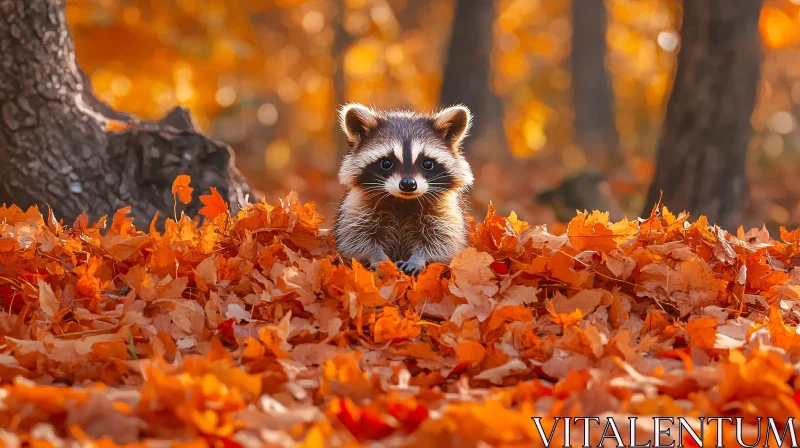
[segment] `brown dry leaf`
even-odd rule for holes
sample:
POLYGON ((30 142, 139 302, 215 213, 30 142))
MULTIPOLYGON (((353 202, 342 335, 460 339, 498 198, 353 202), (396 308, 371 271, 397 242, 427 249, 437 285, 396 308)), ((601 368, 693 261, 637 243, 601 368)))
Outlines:
POLYGON ((551 300, 552 305, 556 314, 568 314, 577 309, 585 316, 591 314, 600 304, 603 298, 603 294, 601 290, 581 290, 569 299, 557 292, 551 300))
POLYGON ((51 318, 60 310, 59 301, 55 295, 50 285, 42 279, 38 279, 38 285, 39 293, 38 297, 40 309, 51 318))
POLYGON ((582 355, 592 359, 597 359, 603 352, 603 346, 598 332, 596 328, 589 325, 585 331, 576 326, 569 326, 560 339, 558 346, 564 350, 582 355))
POLYGON ((215 254, 209 257, 208 257, 197 265, 195 271, 197 275, 202 282, 202 287, 205 289, 212 286, 216 286, 217 282, 217 267, 216 265, 217 255, 215 254))
POLYGON ((636 262, 633 258, 626 256, 623 252, 618 249, 615 249, 609 253, 606 259, 606 264, 610 271, 618 278, 623 280, 629 278, 636 266, 636 262))
POLYGON ((541 291, 539 288, 522 285, 512 285, 500 293, 503 300, 499 303, 503 306, 508 306, 529 305, 538 302, 537 294, 541 291))
POLYGON ((478 306, 488 298, 494 296, 500 288, 494 280, 495 276, 490 267, 494 260, 492 256, 484 252, 479 252, 473 248, 469 248, 455 257, 449 265, 455 282, 450 285, 450 290, 454 295, 464 298, 474 306, 478 306))
POLYGON ((640 296, 652 297, 674 303, 679 309, 681 316, 685 316, 691 311, 714 304, 725 289, 727 282, 717 277, 706 262, 698 258, 694 258, 678 264, 677 269, 672 268, 665 264, 650 264, 641 269, 642 279, 641 285, 646 289, 636 294, 640 296))

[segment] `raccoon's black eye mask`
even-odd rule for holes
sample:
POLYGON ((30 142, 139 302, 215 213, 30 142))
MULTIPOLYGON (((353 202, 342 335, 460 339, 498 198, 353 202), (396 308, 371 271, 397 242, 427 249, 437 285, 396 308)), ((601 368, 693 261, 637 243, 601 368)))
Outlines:
POLYGON ((400 174, 402 178, 422 176, 428 183, 431 192, 448 190, 454 186, 454 178, 447 171, 444 165, 431 158, 421 155, 412 166, 404 166, 393 154, 379 159, 367 165, 356 179, 356 183, 368 190, 381 190, 381 182, 385 182, 391 175, 400 174))
POLYGON ((393 156, 389 156, 378 160, 367 165, 356 179, 356 184, 364 186, 375 187, 376 182, 380 181, 384 181, 400 166, 400 162, 393 156))

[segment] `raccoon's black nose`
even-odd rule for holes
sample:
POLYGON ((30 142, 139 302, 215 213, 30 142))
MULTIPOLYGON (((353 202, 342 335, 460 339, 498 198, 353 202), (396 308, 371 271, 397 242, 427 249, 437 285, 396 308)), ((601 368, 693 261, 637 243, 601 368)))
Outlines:
POLYGON ((416 190, 417 186, 416 181, 412 178, 405 178, 400 181, 399 186, 400 190, 404 192, 412 192, 416 190))

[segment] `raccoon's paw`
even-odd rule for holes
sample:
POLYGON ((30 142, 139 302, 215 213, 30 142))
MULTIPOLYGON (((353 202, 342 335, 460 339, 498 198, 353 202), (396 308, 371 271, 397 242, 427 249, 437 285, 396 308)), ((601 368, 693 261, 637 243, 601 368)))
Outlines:
POLYGON ((382 254, 370 260, 369 265, 369 269, 373 271, 377 271, 378 268, 380 263, 383 262, 387 261, 387 257, 382 254))
POLYGON ((401 261, 397 262, 397 268, 401 270, 406 274, 412 276, 418 275, 422 271, 425 266, 425 262, 424 261, 414 257, 412 257, 406 261, 401 261))

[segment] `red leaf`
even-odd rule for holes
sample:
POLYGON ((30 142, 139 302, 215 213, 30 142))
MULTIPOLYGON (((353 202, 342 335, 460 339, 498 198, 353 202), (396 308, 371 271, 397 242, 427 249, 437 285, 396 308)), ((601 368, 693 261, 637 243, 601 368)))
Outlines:
POLYGON ((469 367, 470 367, 471 363, 465 362, 466 363, 461 363, 457 365, 453 369, 447 376, 447 380, 459 378, 469 367))
POLYGON ((228 338, 233 339, 234 337, 233 330, 234 318, 230 318, 218 324, 218 330, 220 334, 223 338, 228 338))
POLYGON ((508 267, 505 262, 500 261, 496 261, 490 264, 490 268, 496 273, 502 275, 507 275, 509 271, 508 267))
POLYGON ((337 413, 337 417, 340 421, 353 435, 359 442, 363 442, 371 440, 380 440, 392 434, 396 429, 389 425, 381 417, 369 408, 360 409, 348 399, 338 398, 339 410, 337 413))
POLYGON ((25 303, 22 297, 16 297, 16 300, 14 300, 16 293, 10 288, 4 285, 0 285, 0 302, 3 308, 8 310, 11 307, 10 311, 20 311, 25 303))
POLYGON ((403 402, 388 402, 387 406, 389 414, 397 420, 403 425, 403 429, 408 433, 412 433, 421 425, 423 421, 427 419, 429 415, 428 409, 423 406, 418 404, 414 407, 409 406, 403 402))

